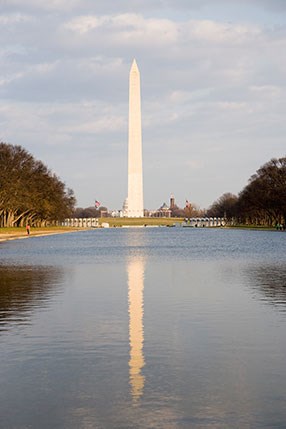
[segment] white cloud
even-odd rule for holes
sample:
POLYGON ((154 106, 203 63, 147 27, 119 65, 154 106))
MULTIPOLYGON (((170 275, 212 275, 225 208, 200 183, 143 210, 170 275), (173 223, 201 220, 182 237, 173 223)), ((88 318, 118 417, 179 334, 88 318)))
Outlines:
POLYGON ((223 23, 217 22, 210 20, 191 20, 185 25, 188 35, 190 39, 197 39, 208 42, 212 44, 225 43, 234 43, 236 44, 245 42, 251 38, 259 36, 261 34, 261 30, 258 26, 250 25, 240 25, 227 23, 223 23))
POLYGON ((63 128, 67 133, 77 133, 82 135, 89 134, 94 134, 92 135, 108 133, 106 134, 114 133, 118 131, 127 131, 127 122, 126 117, 121 116, 114 116, 110 114, 106 116, 96 117, 92 120, 83 122, 83 123, 75 125, 69 125, 63 128))
POLYGON ((178 39, 178 29, 176 24, 167 19, 145 19, 142 15, 134 14, 119 14, 121 15, 105 16, 99 16, 93 15, 83 16, 79 16, 65 23, 63 28, 78 34, 82 36, 87 35, 90 37, 94 37, 94 33, 96 30, 103 31, 104 29, 105 37, 104 43, 108 43, 135 45, 142 43, 164 44, 173 43, 178 39))
POLYGON ((217 105, 218 108, 224 111, 237 111, 250 112, 249 108, 246 102, 231 102, 226 101, 222 102, 218 102, 217 105))
POLYGON ((185 166, 193 170, 200 170, 204 168, 205 168, 205 163, 201 160, 192 159, 190 160, 186 160, 185 162, 185 166))
POLYGON ((20 8, 38 10, 47 10, 51 11, 56 10, 70 10, 82 4, 82 0, 48 0, 50 1, 42 0, 25 0, 24 5, 22 0, 4 0, 4 4, 7 8, 11 9, 16 8, 20 8))
POLYGON ((169 102, 177 104, 177 103, 182 104, 195 101, 204 100, 210 97, 212 92, 212 88, 204 88, 202 89, 195 89, 192 91, 175 90, 173 91, 169 94, 169 102))
POLYGON ((82 16, 74 18, 66 23, 65 23, 63 27, 68 30, 70 30, 76 32, 80 34, 84 34, 98 27, 102 26, 104 19, 94 16, 88 15, 90 16, 82 16))
POLYGON ((76 103, 48 104, 44 103, 31 104, 29 103, 20 104, 16 103, 4 103, 0 104, 0 112, 2 119, 5 124, 5 134, 13 135, 18 140, 23 135, 27 135, 33 130, 33 140, 40 139, 44 145, 58 144, 58 141, 50 138, 52 128, 52 135, 58 139, 59 136, 65 136, 62 142, 68 137, 69 142, 73 142, 73 136, 81 136, 81 139, 89 139, 90 135, 101 134, 111 134, 119 131, 127 134, 127 119, 126 115, 122 115, 122 106, 117 106, 113 107, 106 103, 92 103, 83 101, 76 103), (16 122, 18 127, 14 128, 16 122))
POLYGON ((16 13, 14 14, 10 14, 0 15, 0 25, 3 26, 11 26, 20 23, 31 21, 33 18, 30 16, 20 13, 16 13))
POLYGON ((254 85, 250 87, 250 91, 259 96, 274 98, 279 98, 282 96, 283 92, 282 88, 274 85, 264 85, 256 86, 258 85, 254 85))
POLYGON ((2 85, 2 87, 6 86, 10 84, 14 81, 18 79, 21 79, 25 74, 21 72, 17 72, 19 73, 12 74, 8 76, 4 77, 0 77, 0 88, 2 85))
POLYGON ((226 23, 222 23, 210 20, 194 20, 175 22, 170 19, 146 18, 142 15, 138 14, 120 14, 118 15, 110 15, 100 16, 94 15, 78 16, 68 21, 64 24, 63 29, 74 32, 82 36, 94 37, 94 31, 104 31, 105 37, 104 44, 112 41, 118 44, 141 44, 152 43, 152 46, 160 44, 166 44, 185 43, 195 41, 204 41, 212 44, 229 43, 235 44, 244 43, 261 35, 262 31, 260 27, 256 25, 242 25, 226 23))
MULTIPOLYGON (((63 10, 84 9, 88 10, 93 9, 96 5, 96 10, 100 11, 103 13, 114 11, 149 11, 171 9, 187 11, 198 10, 203 10, 208 7, 212 7, 215 0, 138 0, 131 2, 128 0, 120 0, 120 2, 114 2, 114 0, 107 0, 95 4, 94 0, 52 0, 48 1, 44 0, 25 0, 25 3, 21 0, 1 0, 6 9, 17 8, 28 8, 42 10, 63 10)), ((251 0, 251 6, 256 6, 258 10, 266 8, 265 9, 280 13, 286 11, 286 7, 285 0, 251 0)), ((217 7, 222 6, 226 8, 233 5, 237 5, 238 0, 216 0, 215 5, 217 7)), ((239 6, 249 6, 249 0, 239 0, 239 6)))

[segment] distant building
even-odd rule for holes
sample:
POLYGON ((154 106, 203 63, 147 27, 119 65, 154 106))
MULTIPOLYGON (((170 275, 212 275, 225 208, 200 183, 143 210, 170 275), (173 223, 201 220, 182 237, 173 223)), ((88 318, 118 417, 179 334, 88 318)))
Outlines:
POLYGON ((171 212, 170 208, 165 204, 167 203, 163 203, 161 207, 158 209, 153 211, 149 211, 149 217, 171 217, 171 212))
POLYGON ((127 217, 128 215, 128 198, 126 198, 123 203, 122 208, 122 217, 127 217))
POLYGON ((170 199, 170 208, 171 210, 175 208, 175 198, 173 194, 171 194, 170 199))

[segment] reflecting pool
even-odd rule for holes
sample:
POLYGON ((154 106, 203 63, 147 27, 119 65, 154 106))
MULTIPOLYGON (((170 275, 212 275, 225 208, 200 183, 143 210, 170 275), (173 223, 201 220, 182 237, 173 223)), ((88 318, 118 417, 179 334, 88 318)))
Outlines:
POLYGON ((118 228, 87 231, 0 243, 0 349, 1 353, 0 428, 38 428, 125 428, 286 428, 286 374, 285 367, 286 345, 286 232, 183 228, 118 228))

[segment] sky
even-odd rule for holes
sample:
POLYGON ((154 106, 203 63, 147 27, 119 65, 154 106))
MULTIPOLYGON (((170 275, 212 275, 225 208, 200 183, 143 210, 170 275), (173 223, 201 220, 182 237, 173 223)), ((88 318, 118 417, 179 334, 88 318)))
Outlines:
POLYGON ((186 199, 203 209, 208 207, 225 192, 238 194, 258 168, 272 158, 285 156, 286 114, 286 0, 14 0, 0 0, 0 141, 22 146, 47 165, 70 188, 74 190, 78 207, 93 206, 96 199, 110 209, 120 209, 127 194, 128 92, 129 69, 135 57, 141 74, 144 195, 145 209, 157 209, 174 194, 178 206, 184 207, 186 199))

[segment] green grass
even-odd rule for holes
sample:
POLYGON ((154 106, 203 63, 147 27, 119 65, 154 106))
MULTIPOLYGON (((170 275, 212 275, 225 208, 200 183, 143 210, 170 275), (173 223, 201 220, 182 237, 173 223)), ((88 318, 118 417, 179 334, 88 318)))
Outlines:
POLYGON ((247 229, 264 230, 275 230, 275 227, 268 226, 256 225, 246 225, 240 224, 242 225, 237 225, 227 226, 228 228, 237 229, 247 229))
MULTIPOLYGON (((44 232, 48 232, 67 231, 71 231, 76 229, 72 227, 58 226, 50 226, 48 227, 31 227, 31 233, 34 232, 39 232, 37 233, 44 232)), ((26 228, 24 227, 11 227, 3 228, 5 227, 0 227, 0 234, 17 234, 26 233, 26 228)))
POLYGON ((135 226, 171 226, 175 223, 177 222, 181 222, 184 220, 181 218, 100 218, 99 221, 100 226, 103 223, 108 223, 110 227, 135 226))

